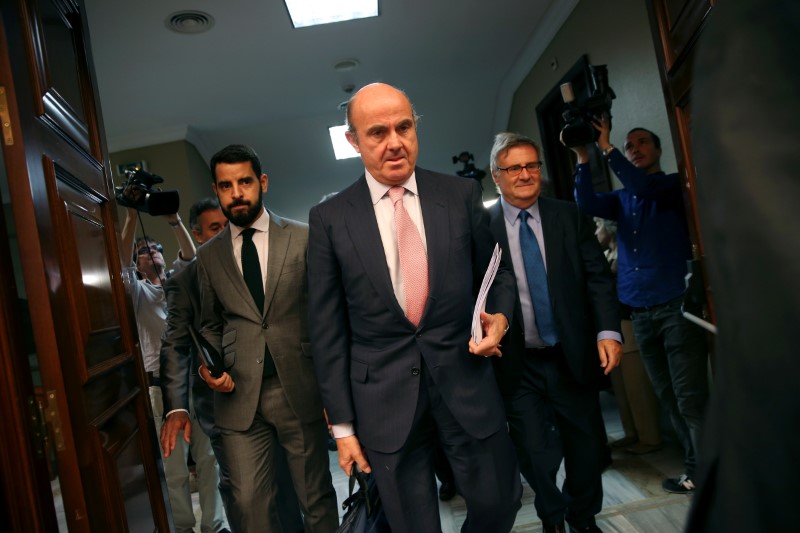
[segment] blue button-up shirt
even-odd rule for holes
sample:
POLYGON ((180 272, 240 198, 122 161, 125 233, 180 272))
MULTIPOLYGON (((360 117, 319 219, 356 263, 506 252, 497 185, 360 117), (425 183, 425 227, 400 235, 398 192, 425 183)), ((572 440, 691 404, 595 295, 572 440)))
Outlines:
POLYGON ((609 154, 609 164, 625 188, 607 193, 598 193, 593 190, 591 172, 588 164, 578 164, 575 179, 575 198, 581 209, 591 215, 617 221, 618 267, 618 294, 620 301, 633 307, 645 307, 665 303, 682 295, 685 290, 684 278, 687 272, 687 260, 691 259, 691 248, 679 175, 660 173, 646 174, 631 163, 615 148, 609 154))

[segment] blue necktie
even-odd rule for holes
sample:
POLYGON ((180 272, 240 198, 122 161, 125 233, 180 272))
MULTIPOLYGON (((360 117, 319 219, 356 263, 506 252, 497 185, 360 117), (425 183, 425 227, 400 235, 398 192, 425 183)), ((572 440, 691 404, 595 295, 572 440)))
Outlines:
POLYGON ((519 214, 520 222, 519 238, 521 253, 523 258, 528 286, 535 315, 536 326, 540 337, 546 344, 551 346, 556 344, 558 340, 551 307, 546 273, 544 263, 536 236, 527 222, 531 215, 525 210, 521 210, 519 214))

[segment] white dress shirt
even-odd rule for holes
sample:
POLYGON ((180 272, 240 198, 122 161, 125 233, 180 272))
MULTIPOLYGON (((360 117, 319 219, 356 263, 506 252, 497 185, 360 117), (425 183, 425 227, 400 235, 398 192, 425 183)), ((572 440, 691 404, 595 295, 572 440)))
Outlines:
MULTIPOLYGON (((258 254, 262 277, 262 286, 265 286, 267 272, 268 250, 268 234, 270 217, 266 210, 262 205, 261 215, 249 226, 256 230, 252 237, 253 243, 255 244, 258 254)), ((242 274, 241 254, 242 250, 243 238, 240 234, 247 228, 234 225, 230 223, 234 259, 238 269, 242 274)))

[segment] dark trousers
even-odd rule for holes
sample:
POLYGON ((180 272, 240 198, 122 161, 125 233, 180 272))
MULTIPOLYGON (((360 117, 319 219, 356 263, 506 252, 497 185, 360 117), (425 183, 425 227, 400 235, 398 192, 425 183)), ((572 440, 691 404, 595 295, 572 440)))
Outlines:
MULTIPOLYGON (((273 459, 274 463, 276 484, 276 503, 278 518, 285 533, 301 533, 303 529, 303 522, 299 505, 290 474, 285 453, 281 447, 275 447, 273 459)), ((201 430, 208 435, 213 451, 219 465, 220 484, 219 486, 220 494, 224 494, 228 489, 228 475, 221 459, 223 455, 221 436, 219 429, 214 426, 213 413, 213 391, 203 382, 194 384, 192 390, 195 410, 200 428, 193 428, 193 431, 201 430)))
POLYGON ((685 319, 680 312, 681 299, 676 299, 666 304, 647 309, 634 309, 632 313, 634 332, 646 370, 661 405, 666 408, 678 437, 685 450, 685 466, 687 476, 693 478, 697 460, 696 453, 708 398, 708 386, 707 365, 708 357, 705 333, 701 328, 685 319))
POLYGON ((536 494, 534 502, 538 515, 544 524, 553 525, 565 520, 574 527, 586 527, 595 523, 594 516, 602 509, 601 454, 603 438, 597 387, 593 384, 583 385, 574 380, 559 346, 541 350, 526 350, 523 375, 519 388, 513 397, 505 401, 510 433, 519 460, 521 472, 536 494), (562 491, 557 487, 556 476, 563 452, 566 475, 562 491))
POLYGON ((507 432, 503 429, 486 439, 478 440, 466 433, 443 402, 435 384, 430 377, 427 368, 423 366, 423 380, 412 430, 404 446, 398 452, 388 454, 367 449, 368 458, 380 492, 382 501, 393 533, 433 533, 441 531, 434 471, 434 450, 438 440, 452 468, 457 490, 466 501, 467 517, 462 527, 462 532, 477 533, 503 533, 511 530, 517 513, 521 506, 521 485, 513 448, 507 432))
MULTIPOLYGON (((297 418, 289 405, 277 376, 264 379, 255 419, 249 429, 242 432, 220 428, 222 459, 220 465, 227 479, 227 486, 221 488, 229 523, 233 532, 270 531, 286 531, 282 513, 278 511, 277 483, 280 475, 276 466, 276 448, 283 448, 288 468, 304 518, 304 531, 318 533, 333 533, 338 526, 338 512, 336 495, 331 482, 327 446, 327 429, 323 419, 305 425, 297 418)), ((296 522, 289 517, 288 522, 296 522)))

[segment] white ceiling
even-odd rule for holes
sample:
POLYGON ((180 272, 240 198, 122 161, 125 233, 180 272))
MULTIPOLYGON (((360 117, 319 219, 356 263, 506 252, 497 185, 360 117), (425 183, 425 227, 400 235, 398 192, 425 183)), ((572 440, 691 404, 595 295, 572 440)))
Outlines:
POLYGON ((421 115, 419 165, 451 174, 462 167, 451 164, 453 156, 465 150, 475 154, 477 167, 485 167, 493 134, 505 127, 514 91, 579 0, 380 0, 380 17, 293 30, 282 0, 84 0, 106 132, 110 152, 184 139, 191 141, 205 158, 229 143, 244 143, 255 147, 271 180, 266 203, 280 214, 306 221, 308 208, 326 193, 342 189, 364 171, 359 159, 335 161, 326 128, 344 122, 338 104, 349 97, 341 88, 383 80, 406 90, 421 115), (172 12, 195 9, 212 15, 216 24, 206 33, 182 36, 167 29, 164 22, 172 12), (332 69, 337 61, 356 57, 360 68, 343 74, 332 69))

